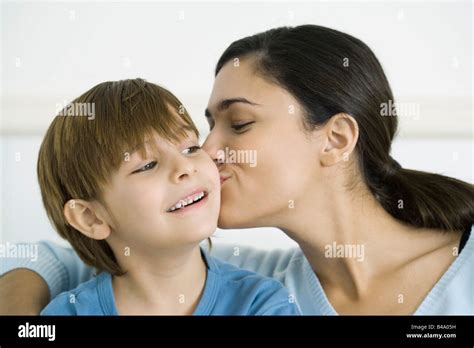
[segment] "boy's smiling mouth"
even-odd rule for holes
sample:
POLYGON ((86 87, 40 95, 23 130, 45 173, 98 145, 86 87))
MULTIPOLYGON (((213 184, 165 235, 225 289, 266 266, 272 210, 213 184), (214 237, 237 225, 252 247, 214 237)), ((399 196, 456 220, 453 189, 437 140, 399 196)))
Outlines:
POLYGON ((174 213, 183 211, 189 209, 194 206, 201 205, 200 203, 206 201, 208 196, 208 191, 203 189, 199 189, 184 197, 179 200, 168 209, 167 210, 168 213, 174 213))

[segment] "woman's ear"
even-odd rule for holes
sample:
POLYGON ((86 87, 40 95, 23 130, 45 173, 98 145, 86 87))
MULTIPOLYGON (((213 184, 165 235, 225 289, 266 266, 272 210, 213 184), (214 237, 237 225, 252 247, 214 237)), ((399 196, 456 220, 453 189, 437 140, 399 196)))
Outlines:
POLYGON ((88 237, 97 240, 101 240, 105 239, 110 235, 111 231, 110 224, 109 226, 106 210, 99 204, 101 203, 87 201, 79 199, 72 199, 65 203, 63 211, 65 217, 68 223, 77 230, 88 237))
POLYGON ((353 117, 344 113, 340 113, 331 117, 331 119, 324 125, 323 130, 326 142, 320 158, 322 166, 331 166, 340 162, 341 161, 348 161, 356 146, 359 134, 359 130, 357 122, 353 117))

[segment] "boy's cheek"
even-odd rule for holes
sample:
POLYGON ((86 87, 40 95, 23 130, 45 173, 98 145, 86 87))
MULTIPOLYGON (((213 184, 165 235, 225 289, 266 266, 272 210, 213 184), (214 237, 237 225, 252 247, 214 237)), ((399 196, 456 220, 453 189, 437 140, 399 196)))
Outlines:
POLYGON ((209 156, 209 161, 207 161, 205 169, 205 172, 209 179, 211 180, 214 187, 220 190, 220 176, 219 171, 217 167, 213 161, 212 161, 209 156))
POLYGON ((125 223, 129 224, 138 217, 141 219, 151 219, 156 217, 164 208, 164 203, 161 192, 157 192, 148 186, 148 190, 138 190, 140 191, 133 190, 123 191, 118 195, 113 196, 114 201, 109 206, 115 216, 119 219, 126 219, 125 223))

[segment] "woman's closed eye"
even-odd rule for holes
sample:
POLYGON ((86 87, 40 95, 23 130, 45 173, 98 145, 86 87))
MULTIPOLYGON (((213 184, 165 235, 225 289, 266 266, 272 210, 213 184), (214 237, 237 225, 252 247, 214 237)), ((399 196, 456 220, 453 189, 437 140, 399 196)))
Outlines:
POLYGON ((255 121, 252 121, 248 122, 240 124, 234 124, 230 127, 236 131, 239 131, 244 129, 248 126, 254 123, 255 123, 255 121))

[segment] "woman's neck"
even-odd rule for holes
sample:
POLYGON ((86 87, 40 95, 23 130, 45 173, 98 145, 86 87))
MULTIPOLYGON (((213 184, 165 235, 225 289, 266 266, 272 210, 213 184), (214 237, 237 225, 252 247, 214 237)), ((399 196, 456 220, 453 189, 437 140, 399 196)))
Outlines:
POLYGON ((385 211, 368 189, 358 189, 358 193, 339 191, 327 187, 327 191, 307 196, 311 202, 299 202, 296 210, 291 213, 282 229, 299 244, 306 257, 323 284, 329 287, 337 287, 353 298, 363 297, 369 290, 373 279, 382 277, 427 254, 453 243, 460 236, 451 234, 444 234, 434 230, 416 228, 408 226, 397 220, 385 211))
POLYGON ((122 276, 113 277, 113 287, 117 309, 120 314, 167 314, 171 315, 184 314, 192 314, 200 300, 206 282, 207 267, 202 257, 199 245, 193 247, 169 250, 156 250, 152 252, 134 250, 134 256, 120 256, 119 264, 128 272, 122 276))

